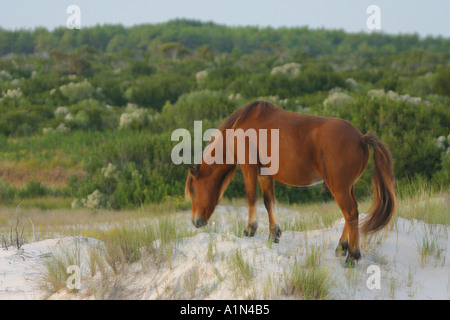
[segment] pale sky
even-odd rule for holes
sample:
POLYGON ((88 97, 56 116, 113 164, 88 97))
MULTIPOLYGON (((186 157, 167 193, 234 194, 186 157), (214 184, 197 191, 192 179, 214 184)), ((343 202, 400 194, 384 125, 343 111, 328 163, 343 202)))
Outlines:
POLYGON ((51 29, 60 26, 65 26, 69 16, 66 12, 67 6, 75 4, 81 8, 81 28, 101 24, 120 24, 127 26, 139 24, 164 22, 177 18, 189 18, 233 26, 243 25, 279 27, 284 26, 307 26, 311 28, 342 29, 349 32, 370 31, 366 26, 366 22, 370 15, 366 11, 370 5, 379 5, 381 12, 381 31, 389 34, 408 33, 417 33, 422 36, 428 35, 450 37, 450 1, 446 0, 300 0, 153 0, 130 0, 124 1, 107 0, 0 0, 0 27, 7 29, 33 28, 41 26, 51 29))

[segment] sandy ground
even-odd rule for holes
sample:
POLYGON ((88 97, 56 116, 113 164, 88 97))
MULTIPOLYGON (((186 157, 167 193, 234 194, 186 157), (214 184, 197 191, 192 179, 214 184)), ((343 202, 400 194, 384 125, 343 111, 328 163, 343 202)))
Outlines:
MULTIPOLYGON (((286 281, 294 262, 302 263, 313 247, 322 252, 321 265, 329 271, 332 284, 327 299, 450 299, 449 227, 428 225, 420 221, 398 218, 392 229, 381 234, 367 242, 362 241, 362 258, 354 268, 346 268, 343 257, 335 257, 335 249, 344 225, 343 218, 329 228, 304 232, 284 231, 279 244, 269 244, 267 240, 268 234, 263 231, 251 238, 237 236, 230 232, 221 232, 220 225, 215 232, 200 232, 194 236, 184 239, 177 245, 170 265, 164 264, 158 267, 148 263, 144 259, 129 266, 117 276, 113 276, 113 284, 106 287, 100 295, 91 290, 97 277, 83 278, 81 291, 74 293, 64 289, 51 295, 42 286, 42 264, 60 246, 80 245, 88 248, 94 240, 81 237, 77 239, 71 238, 52 239, 23 245, 20 250, 13 248, 6 250, 0 247, 0 299, 89 299, 94 298, 119 299, 297 299, 302 297, 290 295, 286 290, 286 281), (230 265, 230 257, 238 251, 251 268, 251 276, 247 283, 242 279, 237 278, 230 265), (435 253, 423 261, 419 249, 424 239, 433 239, 435 253), (379 288, 373 288, 368 281, 379 274, 379 288), (379 273, 373 273, 374 267, 379 273)), ((221 211, 218 207, 217 218, 217 225, 221 220, 221 211)))
POLYGON ((0 249, 0 299, 21 299, 43 299, 46 295, 39 282, 43 260, 49 257, 53 249, 58 243, 60 239, 50 239, 42 241, 23 245, 20 250, 10 246, 7 251, 4 248, 0 249))

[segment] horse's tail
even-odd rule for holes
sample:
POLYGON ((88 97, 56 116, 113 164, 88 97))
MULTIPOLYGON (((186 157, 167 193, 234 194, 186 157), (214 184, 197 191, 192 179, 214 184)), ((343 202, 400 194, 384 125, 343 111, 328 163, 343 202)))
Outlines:
POLYGON ((362 136, 362 142, 365 148, 370 145, 373 150, 374 168, 372 181, 374 193, 374 200, 369 212, 368 216, 363 222, 361 229, 362 233, 370 233, 380 230, 388 224, 396 207, 396 202, 395 181, 391 154, 386 145, 378 138, 370 132, 362 136))

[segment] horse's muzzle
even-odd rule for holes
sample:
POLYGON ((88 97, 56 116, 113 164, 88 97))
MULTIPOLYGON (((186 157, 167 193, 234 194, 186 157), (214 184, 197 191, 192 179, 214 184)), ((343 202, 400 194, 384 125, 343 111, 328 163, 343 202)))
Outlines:
POLYGON ((192 221, 194 225, 196 228, 200 228, 206 225, 207 223, 207 221, 200 217, 196 216, 192 221))

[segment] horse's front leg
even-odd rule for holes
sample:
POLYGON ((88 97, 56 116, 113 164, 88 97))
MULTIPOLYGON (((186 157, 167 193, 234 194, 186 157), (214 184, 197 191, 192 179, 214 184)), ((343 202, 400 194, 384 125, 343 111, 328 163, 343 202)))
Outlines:
POLYGON ((345 223, 341 237, 339 241, 339 243, 335 251, 337 257, 338 256, 346 256, 348 251, 349 241, 349 224, 350 223, 346 222, 345 223))
POLYGON ((274 184, 275 186, 274 179, 270 176, 259 176, 259 180, 262 192, 264 198, 264 202, 266 209, 268 213, 270 230, 270 234, 269 238, 273 239, 274 243, 278 243, 282 233, 280 228, 276 221, 275 210, 275 191, 274 184))
POLYGON ((252 166, 246 165, 242 165, 241 168, 244 177, 245 183, 246 194, 248 202, 249 211, 248 222, 247 228, 243 232, 245 236, 253 237, 256 233, 258 226, 256 215, 257 186, 257 170, 252 166))

